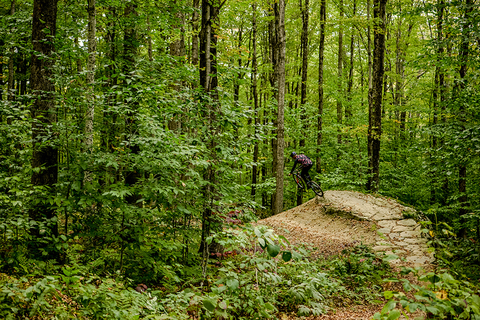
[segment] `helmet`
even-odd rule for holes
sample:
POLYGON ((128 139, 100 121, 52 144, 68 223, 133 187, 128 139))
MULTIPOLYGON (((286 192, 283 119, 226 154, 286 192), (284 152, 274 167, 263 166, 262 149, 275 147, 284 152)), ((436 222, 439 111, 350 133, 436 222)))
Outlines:
POLYGON ((296 156, 296 152, 292 151, 294 152, 291 152, 290 157, 292 157, 292 158, 296 156))

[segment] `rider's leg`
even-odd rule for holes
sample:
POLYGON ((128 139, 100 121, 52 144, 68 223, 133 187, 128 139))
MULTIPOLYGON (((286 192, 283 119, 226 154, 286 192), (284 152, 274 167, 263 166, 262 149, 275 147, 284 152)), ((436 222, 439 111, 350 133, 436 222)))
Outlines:
POLYGON ((311 179, 310 176, 308 172, 311 168, 313 166, 306 166, 308 167, 303 167, 301 173, 302 178, 306 181, 307 185, 307 188, 310 188, 311 183, 311 179))

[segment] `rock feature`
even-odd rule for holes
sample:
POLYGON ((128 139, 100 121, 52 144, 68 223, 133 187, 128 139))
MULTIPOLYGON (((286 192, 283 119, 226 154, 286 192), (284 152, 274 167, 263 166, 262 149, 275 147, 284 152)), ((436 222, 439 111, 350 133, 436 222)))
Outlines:
POLYGON ((416 210, 402 205, 392 199, 383 198, 351 191, 326 191, 323 198, 317 198, 317 203, 320 207, 321 211, 328 215, 335 215, 358 220, 365 220, 373 222, 378 226, 376 231, 383 240, 379 242, 372 248, 378 252, 394 253, 401 258, 392 261, 393 264, 403 264, 404 261, 415 266, 424 266, 433 262, 433 255, 429 252, 427 244, 427 239, 422 238, 421 227, 412 217, 416 215, 416 210))

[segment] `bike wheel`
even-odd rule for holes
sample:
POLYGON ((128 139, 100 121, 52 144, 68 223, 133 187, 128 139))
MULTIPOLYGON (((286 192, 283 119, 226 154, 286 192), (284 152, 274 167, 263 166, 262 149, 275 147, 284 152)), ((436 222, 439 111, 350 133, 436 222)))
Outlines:
POLYGON ((322 197, 323 197, 323 193, 324 194, 321 188, 316 182, 312 181, 311 182, 311 188, 317 196, 322 197))
POLYGON ((299 175, 295 175, 294 178, 295 181, 297 185, 300 192, 304 192, 305 191, 307 187, 305 182, 299 175))

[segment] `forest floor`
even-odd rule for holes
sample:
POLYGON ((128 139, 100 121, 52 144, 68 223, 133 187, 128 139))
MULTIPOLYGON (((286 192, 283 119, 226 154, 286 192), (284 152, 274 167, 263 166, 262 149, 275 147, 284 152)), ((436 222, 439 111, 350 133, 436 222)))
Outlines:
MULTIPOLYGON (((313 258, 326 258, 340 254, 343 250, 360 244, 369 245, 377 252, 393 253, 401 257, 391 262, 392 267, 397 270, 402 266, 414 267, 419 266, 430 270, 432 258, 427 249, 426 240, 421 237, 419 225, 410 218, 413 209, 403 206, 394 200, 355 192, 343 191, 327 191, 323 198, 315 198, 297 207, 271 217, 259 221, 258 223, 272 227, 277 233, 284 236, 293 244, 298 245, 303 244, 313 249, 313 258)), ((317 320, 366 319, 372 319, 374 314, 382 309, 382 305, 356 305, 338 308, 324 315, 307 318, 317 320)), ((285 315, 283 319, 296 319, 285 315)))

